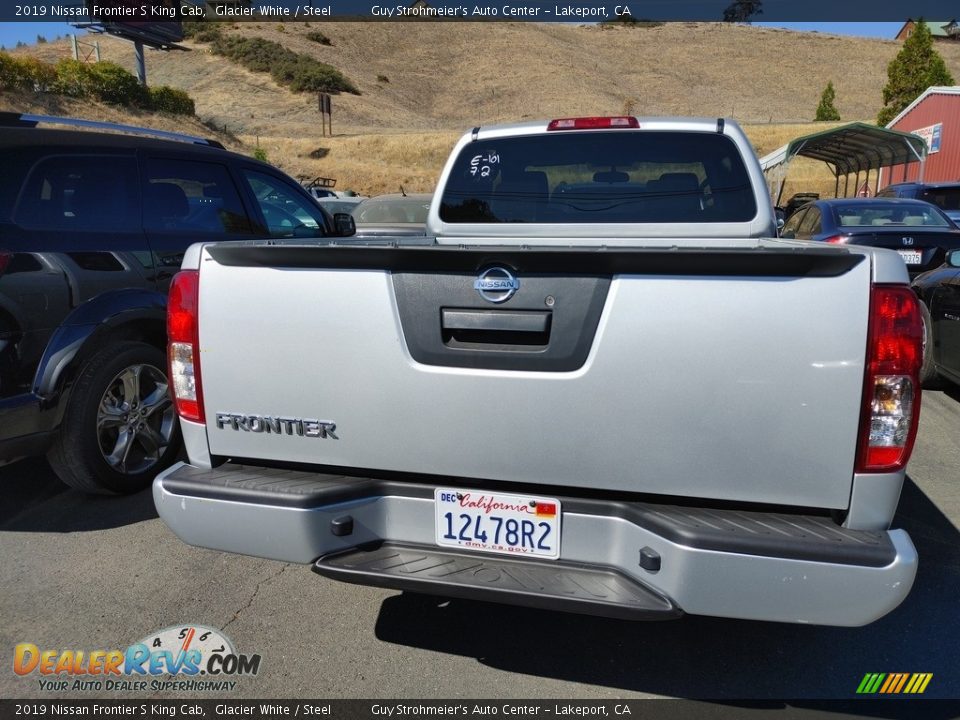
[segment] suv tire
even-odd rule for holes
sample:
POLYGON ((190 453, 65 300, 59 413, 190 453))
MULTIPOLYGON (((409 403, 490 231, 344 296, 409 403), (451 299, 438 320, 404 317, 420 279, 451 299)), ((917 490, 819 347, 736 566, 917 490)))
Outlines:
POLYGON ((171 464, 178 454, 180 446, 180 429, 167 386, 166 358, 160 349, 142 342, 123 342, 106 346, 94 354, 79 373, 57 436, 48 454, 48 460, 59 477, 67 484, 82 491, 103 494, 127 494, 142 490, 150 484, 157 473, 171 464))
POLYGON ((920 306, 924 331, 923 352, 923 358, 920 373, 921 388, 932 389, 936 389, 938 385, 939 375, 936 369, 933 361, 932 340, 932 322, 929 310, 924 302, 920 301, 920 306))

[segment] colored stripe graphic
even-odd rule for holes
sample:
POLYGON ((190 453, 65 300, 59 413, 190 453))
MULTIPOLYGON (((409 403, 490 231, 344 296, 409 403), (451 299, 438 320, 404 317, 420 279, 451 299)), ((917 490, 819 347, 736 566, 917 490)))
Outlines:
POLYGON ((893 692, 900 693, 908 678, 908 673, 901 673, 901 678, 893 692))
POLYGON ((857 694, 923 694, 933 677, 933 673, 866 673, 856 691, 857 694))
POLYGON ((891 685, 895 685, 899 680, 899 674, 894 674, 889 675, 886 680, 883 684, 879 692, 882 693, 886 693, 890 692, 891 685))

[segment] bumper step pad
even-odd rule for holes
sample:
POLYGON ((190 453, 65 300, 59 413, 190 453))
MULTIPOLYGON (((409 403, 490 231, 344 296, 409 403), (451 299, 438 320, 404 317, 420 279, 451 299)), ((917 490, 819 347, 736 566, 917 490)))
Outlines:
POLYGON ((672 619, 683 613, 669 600, 616 571, 571 563, 479 555, 441 548, 385 542, 374 547, 358 548, 322 557, 314 565, 313 570, 323 576, 342 581, 422 593, 489 601, 623 619, 644 620, 672 619))

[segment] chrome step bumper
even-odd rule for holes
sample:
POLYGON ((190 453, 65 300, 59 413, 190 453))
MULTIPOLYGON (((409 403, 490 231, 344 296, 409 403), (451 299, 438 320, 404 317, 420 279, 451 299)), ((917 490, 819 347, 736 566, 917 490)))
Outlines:
MULTIPOLYGON (((318 563, 317 572, 353 582, 429 592, 520 603, 507 592, 512 580, 497 580, 498 591, 478 581, 452 583, 445 591, 428 570, 406 573, 386 567, 386 554, 393 553, 399 564, 420 557, 410 568, 451 561, 474 562, 484 578, 516 565, 531 569, 536 582, 548 587, 575 567, 612 582, 609 598, 636 597, 616 610, 580 609, 598 614, 630 615, 657 597, 667 604, 667 612, 843 626, 866 625, 893 610, 908 595, 916 573, 917 553, 904 530, 877 532, 848 530, 821 516, 698 508, 557 495, 563 509, 560 561, 531 561, 439 549, 434 542, 434 488, 439 485, 459 487, 474 481, 428 478, 386 480, 227 464, 208 471, 181 463, 157 476, 153 493, 160 517, 184 541, 198 546, 304 564, 318 563)), ((549 599, 556 591, 535 591, 549 599)), ((526 594, 526 589, 513 587, 511 592, 526 594)))

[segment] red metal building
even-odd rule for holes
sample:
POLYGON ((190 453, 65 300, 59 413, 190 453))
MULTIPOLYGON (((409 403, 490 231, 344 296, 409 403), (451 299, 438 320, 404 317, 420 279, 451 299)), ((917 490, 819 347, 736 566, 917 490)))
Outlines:
POLYGON ((960 181, 960 86, 950 87, 930 87, 890 122, 886 127, 900 131, 915 133, 925 138, 928 145, 928 153, 923 171, 923 178, 919 177, 920 163, 913 163, 884 172, 881 183, 882 187, 894 182, 913 181, 921 180, 927 182, 960 181))

